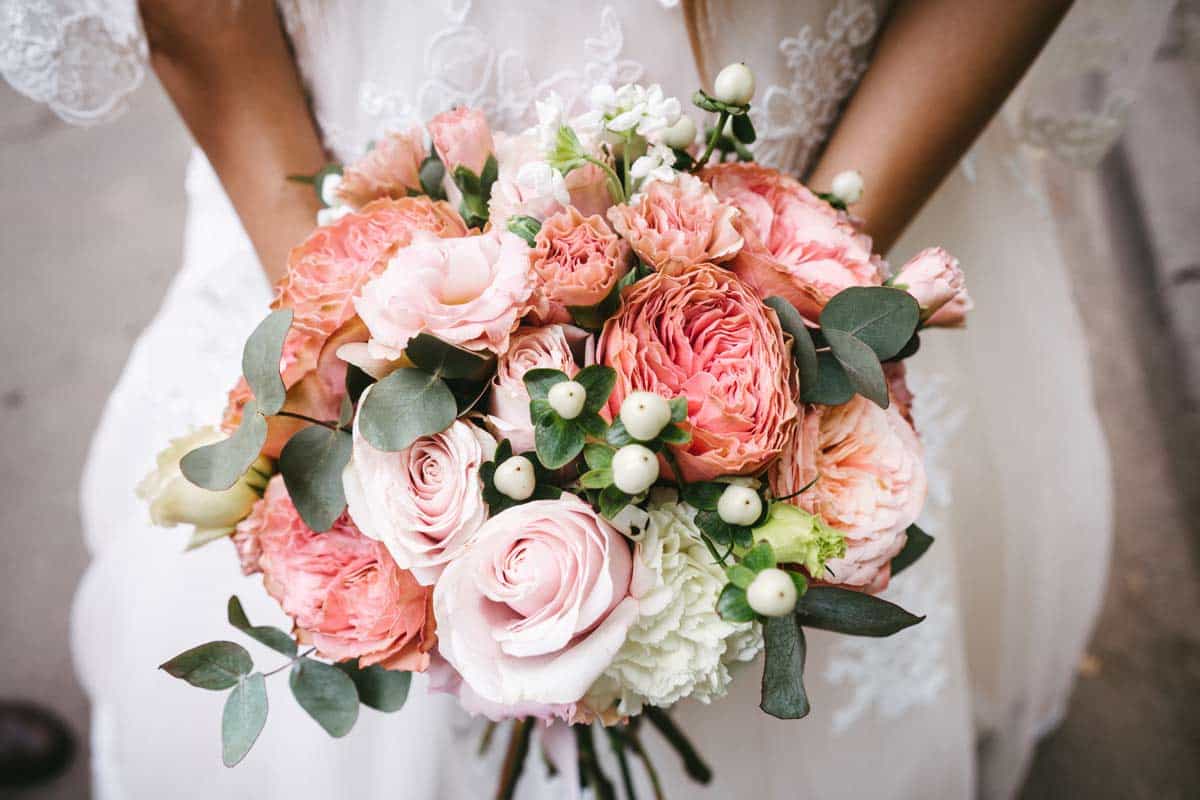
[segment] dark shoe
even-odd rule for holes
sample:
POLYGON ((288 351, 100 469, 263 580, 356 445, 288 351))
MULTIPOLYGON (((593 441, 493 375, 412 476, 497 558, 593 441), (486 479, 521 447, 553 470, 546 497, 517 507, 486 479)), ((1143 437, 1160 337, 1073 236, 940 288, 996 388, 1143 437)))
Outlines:
POLYGON ((31 703, 13 702, 0 702, 0 786, 10 787, 29 786, 49 781, 63 773, 71 761, 75 748, 73 736, 63 721, 47 709, 31 703))

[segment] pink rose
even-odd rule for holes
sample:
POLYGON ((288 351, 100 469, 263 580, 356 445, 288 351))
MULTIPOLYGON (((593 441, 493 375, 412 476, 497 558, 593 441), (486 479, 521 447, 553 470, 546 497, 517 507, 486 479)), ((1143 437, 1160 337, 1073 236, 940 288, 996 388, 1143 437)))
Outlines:
POLYGON ((557 369, 573 377, 581 368, 594 363, 594 340, 586 331, 572 326, 555 324, 542 327, 521 327, 512 335, 508 351, 499 358, 490 394, 488 409, 490 415, 488 421, 498 439, 509 439, 516 454, 533 450, 535 446, 533 427, 529 412, 530 397, 523 382, 524 374, 534 368, 557 369))
POLYGON ((336 194, 343 202, 355 207, 362 206, 376 199, 387 197, 398 199, 407 197, 410 191, 421 191, 420 167, 427 154, 424 133, 420 127, 414 126, 403 132, 390 132, 375 143, 374 147, 355 163, 345 167, 336 194))
POLYGON ((294 620, 302 641, 311 642, 322 656, 337 661, 359 658, 362 665, 378 664, 389 669, 424 671, 436 641, 430 590, 419 585, 411 574, 398 568, 384 546, 361 535, 348 516, 343 515, 329 531, 317 535, 304 525, 287 494, 281 475, 274 476, 254 512, 238 528, 235 540, 244 559, 251 559, 257 551, 257 569, 263 573, 266 590, 294 620))
POLYGON ((378 451, 364 439, 355 424, 353 439, 353 455, 342 476, 350 516, 364 535, 384 543, 400 568, 409 569, 421 585, 433 585, 448 561, 460 556, 488 515, 479 474, 481 465, 494 457, 496 443, 490 434, 467 422, 455 421, 446 431, 417 439, 408 449, 397 452, 378 451))
POLYGON ((525 310, 535 285, 526 242, 512 233, 493 230, 489 233, 454 239, 424 237, 397 252, 381 275, 367 283, 353 304, 370 332, 369 353, 372 358, 397 359, 412 337, 424 332, 465 348, 503 353, 508 348, 509 336, 525 310))
POLYGON ((532 266, 540 281, 537 293, 539 300, 538 314, 546 321, 569 322, 571 318, 568 310, 570 306, 593 306, 605 299, 629 268, 629 248, 621 238, 615 235, 600 216, 585 217, 576 209, 568 208, 547 218, 536 237, 531 256, 532 266))
POLYGON ((597 166, 590 164, 574 169, 564 177, 546 162, 542 145, 535 133, 527 132, 516 136, 497 133, 496 138, 496 156, 498 160, 498 179, 493 186, 489 207, 489 217, 494 226, 504 228, 511 217, 518 215, 529 216, 541 221, 572 204, 585 216, 596 214, 603 215, 612 204, 605 173, 597 166))
POLYGON ((488 158, 494 151, 492 135, 483 111, 466 107, 459 107, 434 116, 427 124, 435 148, 445 167, 447 176, 451 176, 459 166, 465 167, 477 176, 481 175, 488 158))
POLYGON ((958 327, 964 326, 966 314, 973 308, 973 303, 967 292, 965 278, 957 260, 941 248, 928 248, 920 252, 902 266, 894 280, 895 285, 905 289, 916 298, 921 308, 921 319, 926 326, 958 327))
POLYGON ((790 301, 806 319, 815 322, 826 302, 836 293, 851 286, 880 284, 883 261, 872 253, 871 239, 857 230, 847 213, 839 212, 795 180, 776 171, 750 163, 731 163, 706 168, 701 175, 720 199, 738 207, 743 213, 740 229, 747 242, 733 264, 734 271, 763 297, 778 295, 790 301))
POLYGON ((692 175, 680 174, 674 183, 655 181, 628 205, 613 206, 608 213, 609 219, 618 233, 627 240, 643 261, 658 271, 678 272, 699 263, 719 263, 734 257, 743 246, 743 238, 735 226, 739 213, 733 206, 720 202, 715 194, 702 182, 692 175))
POLYGON ((486 521, 469 551, 448 565, 434 590, 434 609, 439 628, 439 653, 461 676, 464 686, 486 707, 519 707, 523 715, 570 717, 572 708, 611 662, 638 613, 638 601, 629 595, 633 566, 630 544, 583 500, 566 493, 558 500, 533 501, 510 508, 486 521))
POLYGON ((653 391, 667 398, 686 394, 692 443, 674 450, 686 481, 708 480, 723 475, 747 475, 757 472, 777 457, 790 437, 798 415, 798 379, 775 312, 762 304, 749 288, 723 268, 702 264, 679 276, 659 272, 640 281, 624 292, 621 310, 605 324, 598 348, 598 361, 616 369, 618 378, 607 408, 615 416, 625 396, 633 390, 653 391))
POLYGON ((829 561, 830 582, 877 593, 887 586, 890 562, 906 543, 906 529, 917 519, 924 505, 927 487, 920 442, 897 402, 885 410, 859 395, 842 406, 812 406, 794 439, 770 475, 771 490, 779 496, 791 495, 817 477, 816 484, 789 502, 816 514, 846 535, 847 555, 829 561))

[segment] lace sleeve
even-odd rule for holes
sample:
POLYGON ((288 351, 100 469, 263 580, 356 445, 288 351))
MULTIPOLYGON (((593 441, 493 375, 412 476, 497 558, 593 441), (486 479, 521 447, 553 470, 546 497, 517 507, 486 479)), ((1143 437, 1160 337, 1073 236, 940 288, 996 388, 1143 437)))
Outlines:
POLYGON ((126 99, 143 81, 148 51, 134 0, 0 0, 0 73, 17 90, 36 101, 47 104, 61 119, 76 125, 94 125, 113 119, 125 109, 126 99))
POLYGON ((1067 15, 1006 109, 1020 139, 1080 167, 1095 166, 1120 136, 1138 88, 1157 49, 1174 3, 1169 0, 1078 0, 1067 15))

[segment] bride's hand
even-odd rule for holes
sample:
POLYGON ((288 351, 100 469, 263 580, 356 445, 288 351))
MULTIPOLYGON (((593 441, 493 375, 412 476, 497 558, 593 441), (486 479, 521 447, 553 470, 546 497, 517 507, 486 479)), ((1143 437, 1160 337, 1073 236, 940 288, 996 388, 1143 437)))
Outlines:
POLYGON ((834 175, 843 170, 857 169, 864 175, 867 191, 854 209, 874 239, 877 251, 886 253, 949 172, 955 166, 1022 76, 1071 4, 1069 0, 902 0, 893 10, 878 43, 874 59, 808 182, 816 189, 827 191, 834 175))
POLYGON ((223 0, 197 4, 188 0, 142 0, 140 8, 156 73, 198 143, 214 167, 234 205, 271 281, 284 272, 287 252, 312 230, 319 203, 310 187, 286 181, 288 174, 313 174, 324 164, 325 154, 273 2, 266 0, 223 0))

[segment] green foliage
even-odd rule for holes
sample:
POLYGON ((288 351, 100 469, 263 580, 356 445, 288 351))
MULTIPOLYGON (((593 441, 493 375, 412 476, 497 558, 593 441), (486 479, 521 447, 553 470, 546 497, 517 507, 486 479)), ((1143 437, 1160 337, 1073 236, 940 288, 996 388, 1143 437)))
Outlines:
POLYGON ((684 422, 687 418, 688 408, 688 401, 686 396, 680 395, 670 400, 669 403, 671 410, 671 421, 674 423, 684 422))
POLYGON ((612 468, 602 468, 600 469, 594 469, 584 473, 580 478, 580 485, 586 489, 603 489, 612 484, 613 480, 612 468))
POLYGON ((619 416, 610 425, 605 435, 606 442, 615 447, 621 447, 628 444, 634 443, 636 440, 629 434, 619 416))
POLYGON ((558 469, 571 462, 583 449, 586 439, 585 431, 573 420, 566 420, 553 411, 541 415, 534 423, 536 450, 538 458, 547 469, 558 469))
POLYGON ((445 168, 443 163, 434 151, 420 164, 419 177, 420 184, 424 193, 434 200, 447 200, 443 184, 445 173, 445 168))
POLYGON ((584 386, 586 391, 586 398, 584 406, 585 411, 595 413, 600 411, 608 400, 616 381, 617 373, 613 368, 600 365, 593 365, 584 368, 577 373, 574 380, 584 386))
POLYGON ((242 366, 243 374, 261 412, 268 416, 275 414, 282 408, 286 398, 286 389, 280 374, 280 364, 285 337, 292 324, 293 312, 289 309, 281 309, 273 312, 260 323, 247 340, 243 349, 242 366))
POLYGON ((354 683, 346 673, 334 666, 307 658, 300 658, 293 664, 289 677, 289 685, 298 703, 331 737, 340 738, 351 730, 358 717, 359 696, 354 683))
POLYGON ((497 467, 514 455, 510 441, 506 439, 499 443, 493 460, 484 463, 479 470, 483 487, 482 497, 488 505, 492 516, 513 506, 534 500, 556 499, 561 496, 562 490, 550 482, 552 477, 548 471, 540 465, 535 453, 523 453, 533 466, 537 482, 533 494, 525 501, 518 501, 500 492, 495 486, 494 478, 497 467))
POLYGON ((753 541, 753 533, 751 527, 730 524, 721 519, 717 511, 702 510, 697 512, 695 522, 700 531, 717 543, 727 547, 749 547, 753 541))
POLYGON ((323 206, 327 206, 324 199, 322 189, 325 178, 332 174, 343 175, 343 168, 341 164, 330 162, 315 173, 311 175, 292 174, 285 177, 288 181, 305 184, 312 186, 319 201, 323 206))
POLYGON ((540 230, 541 224, 538 220, 532 217, 523 215, 515 215, 508 220, 507 227, 508 231, 519 236, 532 248, 536 246, 536 237, 540 230))
POLYGON ((371 445, 384 451, 400 451, 406 449, 419 437, 439 433, 451 425, 457 416, 458 408, 454 395, 444 381, 432 374, 418 368, 400 368, 372 386, 360 402, 358 425, 362 434, 371 445))
POLYGON ((916 300, 906 291, 889 287, 872 286, 868 287, 851 287, 843 290, 831 298, 820 314, 821 326, 827 337, 830 330, 840 331, 852 335, 870 348, 881 361, 892 358, 904 348, 915 332, 919 321, 920 309, 916 300))
POLYGON ((253 662, 249 653, 238 644, 227 641, 213 641, 190 649, 162 664, 159 668, 171 675, 199 688, 214 690, 224 690, 237 685, 243 676, 247 675, 253 668, 253 662))
POLYGON ((351 458, 352 438, 349 432, 340 429, 334 430, 314 425, 300 430, 290 438, 281 452, 278 465, 289 495, 305 524, 315 532, 328 531, 345 509, 346 503, 341 474, 351 458))
POLYGON ((222 715, 222 759, 225 767, 234 767, 243 760, 264 728, 268 713, 268 702, 264 674, 256 672, 240 681, 227 698, 222 715))
POLYGON ((357 659, 336 664, 335 667, 343 672, 350 678, 354 685, 361 703, 377 710, 389 713, 400 710, 405 704, 409 692, 412 676, 410 672, 385 669, 378 665, 360 667, 357 659))
POLYGON ((891 561, 891 573, 893 578, 917 561, 929 548, 934 543, 934 538, 914 524, 908 527, 906 544, 899 554, 891 561))
POLYGON ((235 595, 230 597, 227 606, 227 617, 229 624, 238 630, 279 653, 289 657, 294 657, 297 652, 297 645, 292 636, 276 627, 270 626, 253 626, 248 619, 238 597, 235 595))
POLYGON ((555 146, 548 155, 547 160, 553 168, 559 171, 565 176, 574 169, 582 166, 587 163, 586 153, 578 137, 572 128, 564 125, 559 128, 555 141, 555 146))
POLYGON ((919 617, 888 601, 865 593, 833 586, 816 586, 810 588, 798 602, 795 613, 797 619, 806 626, 845 634, 874 637, 886 637, 922 621, 925 617, 919 617))
POLYGON ((615 448, 602 443, 591 443, 585 446, 583 453, 585 461, 589 468, 593 470, 610 469, 615 452, 615 448))
POLYGON ((231 436, 221 441, 194 449, 181 458, 180 467, 185 477, 196 486, 214 491, 222 491, 230 488, 243 476, 258 457, 267 438, 267 422, 254 401, 249 401, 243 410, 243 416, 238 428, 231 436))
POLYGON ((846 211, 847 207, 844 201, 839 197, 831 193, 823 192, 817 192, 817 196, 839 211, 846 211))
POLYGON ((497 359, 494 355, 470 350, 445 342, 427 333, 420 333, 409 341, 404 352, 416 367, 440 378, 450 380, 485 381, 490 379, 494 373, 497 359))
POLYGON ((465 222, 472 227, 482 227, 488 220, 488 203, 493 185, 498 175, 498 164, 494 156, 489 154, 481 174, 477 175, 463 165, 458 165, 453 172, 453 181, 462 193, 460 212, 465 222))
POLYGON ((739 563, 756 573, 776 566, 776 561, 774 552, 770 543, 762 540, 742 556, 739 563))
POLYGON ((756 133, 752 122, 748 114, 739 114, 732 117, 731 126, 731 132, 739 141, 745 144, 751 144, 755 142, 756 138, 756 133))
POLYGON ((619 489, 614 485, 609 485, 600 492, 598 499, 599 510, 606 519, 613 519, 628 505, 635 499, 619 489))
POLYGON ((764 633, 765 655, 762 682, 760 708, 766 713, 779 719, 797 719, 805 717, 811 711, 803 680, 806 656, 806 641, 799 619, 794 615, 767 618, 764 623, 764 633))
POLYGON ((817 353, 818 370, 816 383, 812 384, 802 383, 801 400, 807 403, 814 403, 830 405, 841 405, 853 398, 855 391, 846 373, 831 351, 817 353))
POLYGON ((791 335, 793 343, 792 350, 793 357, 797 365, 802 389, 818 386, 818 356, 808 328, 805 324, 803 318, 790 302, 781 297, 773 296, 765 299, 764 303, 776 312, 783 330, 791 335))
POLYGON ((585 388, 585 400, 583 409, 579 416, 569 420, 563 418, 551 407, 547 399, 551 388, 555 385, 571 379, 564 373, 553 369, 533 369, 525 373, 523 380, 531 399, 530 414, 534 427, 537 460, 548 469, 559 469, 574 460, 583 450, 589 436, 600 440, 607 434, 607 425, 598 412, 606 403, 616 380, 615 370, 604 366, 594 365, 579 371, 573 379, 585 388))
POLYGON ((868 398, 884 409, 890 404, 886 381, 878 358, 870 347, 852 334, 833 329, 827 329, 822 331, 831 348, 834 357, 843 370, 854 391, 868 398))
POLYGON ((756 618, 756 614, 750 606, 747 599, 746 588, 731 582, 726 584, 718 598, 717 605, 717 611, 722 618, 730 622, 751 622, 756 618))
POLYGON ((721 482, 693 482, 683 486, 681 490, 681 498, 690 505, 701 511, 716 511, 720 498, 729 484, 721 482))

